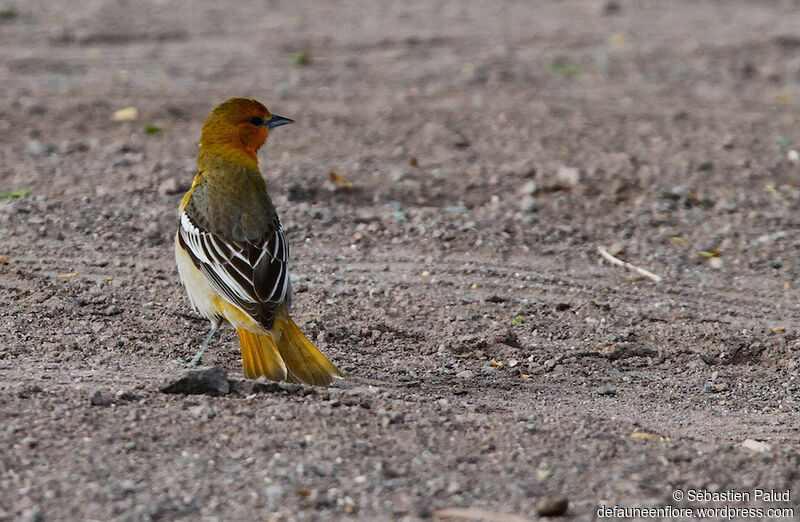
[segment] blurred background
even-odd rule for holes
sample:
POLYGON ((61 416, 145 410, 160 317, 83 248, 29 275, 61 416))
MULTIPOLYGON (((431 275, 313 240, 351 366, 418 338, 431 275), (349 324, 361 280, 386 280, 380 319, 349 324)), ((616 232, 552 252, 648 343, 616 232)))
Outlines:
MULTIPOLYGON (((610 241, 634 233, 627 222, 609 231, 606 215, 622 222, 633 209, 665 216, 675 200, 697 197, 733 209, 737 204, 735 187, 756 190, 790 181, 791 150, 799 148, 796 109, 800 93, 800 42, 792 2, 736 2, 723 8, 712 2, 682 3, 595 1, 561 3, 535 2, 241 2, 234 6, 208 2, 85 2, 5 2, 0 20, 3 53, 0 58, 2 155, 2 181, 7 190, 49 187, 59 193, 129 198, 114 192, 137 187, 148 204, 135 203, 141 212, 164 213, 173 201, 147 199, 153 191, 169 196, 186 188, 191 179, 200 124, 212 106, 232 96, 254 96, 276 112, 297 119, 297 125, 273 135, 263 154, 266 173, 300 199, 314 203, 304 189, 332 189, 328 178, 333 171, 364 190, 351 200, 408 205, 450 209, 456 220, 473 221, 461 212, 476 209, 492 223, 502 221, 516 245, 545 240, 569 240, 576 231, 610 241), (112 121, 115 111, 133 107, 134 111, 112 121), (672 192, 672 200, 658 201, 663 192, 672 192)), ((708 221, 695 212, 686 214, 693 227, 708 221)), ((714 248, 721 239, 712 236, 699 250, 714 248)), ((665 233, 681 236, 689 232, 679 228, 665 233)), ((489 230, 485 239, 494 242, 496 230, 489 230)))

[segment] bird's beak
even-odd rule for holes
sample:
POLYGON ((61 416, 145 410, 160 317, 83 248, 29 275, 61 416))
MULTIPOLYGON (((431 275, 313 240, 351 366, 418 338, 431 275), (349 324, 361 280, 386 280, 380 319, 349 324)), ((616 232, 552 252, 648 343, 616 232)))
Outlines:
POLYGON ((267 128, 270 129, 287 124, 294 123, 294 120, 276 115, 273 114, 267 122, 267 128))

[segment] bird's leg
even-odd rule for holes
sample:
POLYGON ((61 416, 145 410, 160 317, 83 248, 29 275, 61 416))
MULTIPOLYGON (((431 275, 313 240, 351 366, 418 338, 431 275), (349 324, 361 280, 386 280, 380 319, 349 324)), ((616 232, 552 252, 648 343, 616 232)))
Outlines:
POLYGON ((190 366, 198 366, 202 356, 208 345, 220 326, 221 322, 212 322, 212 326, 211 329, 204 340, 201 346, 189 363, 190 366))

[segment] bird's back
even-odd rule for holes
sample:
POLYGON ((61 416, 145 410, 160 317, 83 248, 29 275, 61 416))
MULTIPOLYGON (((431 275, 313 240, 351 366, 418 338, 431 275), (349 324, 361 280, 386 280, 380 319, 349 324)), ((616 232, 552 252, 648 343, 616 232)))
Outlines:
POLYGON ((243 168, 238 170, 223 173, 212 170, 203 171, 186 204, 184 210, 199 227, 228 241, 257 243, 274 233, 280 224, 273 204, 267 192, 265 183, 259 172, 243 168))

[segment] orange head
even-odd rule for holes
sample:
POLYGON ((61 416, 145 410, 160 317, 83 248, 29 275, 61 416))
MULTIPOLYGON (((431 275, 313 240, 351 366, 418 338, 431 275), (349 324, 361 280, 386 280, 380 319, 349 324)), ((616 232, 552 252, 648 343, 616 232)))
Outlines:
POLYGON ((237 156, 243 152, 243 157, 257 162, 256 153, 264 143, 270 129, 293 122, 293 120, 271 114, 265 106, 256 100, 247 98, 231 98, 213 109, 203 125, 200 143, 200 155, 215 154, 230 156, 237 156))

